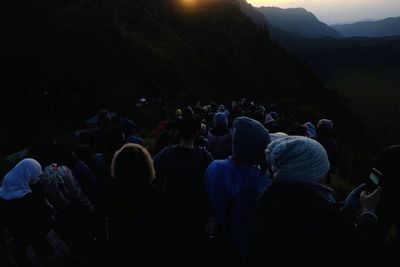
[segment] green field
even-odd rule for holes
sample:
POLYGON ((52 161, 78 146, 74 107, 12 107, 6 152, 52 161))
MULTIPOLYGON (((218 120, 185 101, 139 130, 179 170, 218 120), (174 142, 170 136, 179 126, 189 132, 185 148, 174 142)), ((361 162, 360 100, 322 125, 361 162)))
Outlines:
POLYGON ((360 116, 365 125, 367 130, 375 135, 384 136, 387 138, 393 138, 400 133, 400 70, 369 70, 354 69, 350 70, 340 70, 325 79, 326 87, 338 89, 349 101, 349 103, 354 112, 360 116))

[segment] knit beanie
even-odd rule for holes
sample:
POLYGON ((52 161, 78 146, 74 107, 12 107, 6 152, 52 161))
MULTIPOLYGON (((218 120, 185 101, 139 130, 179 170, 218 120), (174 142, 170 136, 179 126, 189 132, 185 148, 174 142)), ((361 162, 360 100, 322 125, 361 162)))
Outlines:
POLYGON ((275 171, 274 176, 275 179, 279 180, 279 179, 297 182, 316 183, 323 184, 324 180, 323 179, 328 172, 330 168, 328 157, 326 151, 317 141, 309 138, 298 136, 289 136, 278 139, 270 144, 267 149, 267 160, 272 166, 272 170, 275 171))

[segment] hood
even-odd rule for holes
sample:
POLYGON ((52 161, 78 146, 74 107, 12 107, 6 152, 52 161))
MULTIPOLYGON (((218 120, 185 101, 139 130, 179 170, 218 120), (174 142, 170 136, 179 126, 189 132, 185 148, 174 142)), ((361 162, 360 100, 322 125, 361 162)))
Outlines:
POLYGON ((224 178, 226 186, 229 192, 233 195, 237 194, 241 189, 244 190, 257 192, 262 193, 265 189, 271 182, 270 178, 264 173, 256 166, 248 165, 241 165, 237 164, 231 159, 223 161, 226 168, 225 176, 224 178))

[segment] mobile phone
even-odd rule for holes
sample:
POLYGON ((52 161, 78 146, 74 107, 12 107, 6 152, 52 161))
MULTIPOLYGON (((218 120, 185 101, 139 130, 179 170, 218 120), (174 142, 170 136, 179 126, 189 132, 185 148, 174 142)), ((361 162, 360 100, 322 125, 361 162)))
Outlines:
POLYGON ((379 171, 377 169, 373 168, 370 173, 368 183, 369 186, 368 187, 370 192, 371 192, 377 189, 377 188, 381 183, 383 176, 383 174, 379 171))

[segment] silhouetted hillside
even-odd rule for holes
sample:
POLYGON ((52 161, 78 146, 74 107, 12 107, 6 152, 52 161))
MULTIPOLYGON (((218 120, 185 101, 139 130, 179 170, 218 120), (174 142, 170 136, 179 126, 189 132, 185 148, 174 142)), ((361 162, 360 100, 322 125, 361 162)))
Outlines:
POLYGON ((236 0, 207 1, 208 5, 189 8, 179 5, 177 1, 157 0, 93 0, 37 1, 29 0, 22 9, 20 4, 10 1, 3 16, 5 29, 3 36, 6 41, 1 44, 1 61, 6 70, 2 88, 7 89, 6 104, 1 106, 2 113, 6 114, 5 123, 7 130, 2 132, 2 152, 24 146, 37 138, 71 128, 101 107, 106 107, 123 113, 130 111, 137 97, 144 95, 158 97, 170 102, 187 101, 194 99, 230 99, 240 96, 250 96, 254 98, 294 98, 315 106, 324 104, 324 109, 327 113, 336 112, 335 98, 330 98, 332 108, 328 108, 323 99, 327 95, 321 83, 306 66, 267 38, 267 29, 256 25, 242 13, 236 0))
POLYGON ((268 25, 268 22, 264 15, 250 4, 245 0, 238 0, 240 7, 243 13, 248 17, 256 24, 261 26, 265 26, 268 25))
POLYGON ((301 39, 305 37, 300 36, 302 35, 287 32, 271 24, 267 19, 258 9, 254 7, 245 0, 237 0, 239 1, 242 12, 248 17, 256 24, 260 26, 265 28, 266 25, 268 29, 268 35, 272 40, 285 43, 288 42, 292 41, 294 39, 301 39))
POLYGON ((318 18, 313 14, 302 8, 295 8, 283 9, 275 7, 261 7, 257 9, 266 17, 270 24, 286 32, 293 33, 309 38, 320 38, 325 37, 342 38, 341 34, 327 25, 318 20, 318 18))
POLYGON ((382 20, 374 21, 359 22, 352 24, 336 25, 330 26, 340 32, 343 36, 348 37, 354 37, 358 36, 371 37, 397 36, 400 36, 400 17, 394 17, 392 18, 387 18, 382 20))

